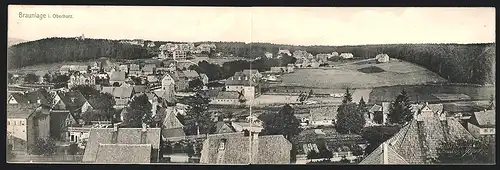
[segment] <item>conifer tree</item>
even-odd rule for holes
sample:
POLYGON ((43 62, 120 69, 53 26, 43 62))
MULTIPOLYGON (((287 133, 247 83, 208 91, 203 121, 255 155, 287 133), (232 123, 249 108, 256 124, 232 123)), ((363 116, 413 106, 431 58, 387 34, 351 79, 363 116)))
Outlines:
POLYGON ((406 91, 403 89, 399 95, 397 96, 395 101, 391 103, 389 110, 389 116, 388 114, 389 122, 391 123, 400 124, 404 124, 404 123, 412 120, 413 118, 413 112, 412 114, 410 107, 411 109, 409 98, 406 91))

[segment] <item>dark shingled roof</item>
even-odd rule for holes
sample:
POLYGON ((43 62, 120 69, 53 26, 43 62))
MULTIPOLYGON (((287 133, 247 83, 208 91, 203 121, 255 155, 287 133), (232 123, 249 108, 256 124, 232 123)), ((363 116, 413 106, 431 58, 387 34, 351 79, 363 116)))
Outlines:
POLYGON ((29 104, 31 105, 7 105, 7 118, 21 118, 25 119, 29 117, 31 114, 35 112, 36 108, 38 108, 39 105, 33 104, 29 104))
POLYGON ((125 163, 129 164, 146 163, 151 163, 151 159, 152 145, 150 144, 98 144, 98 150, 96 156, 95 163, 125 163))
MULTIPOLYGON (((472 135, 464 128, 456 118, 444 118, 442 121, 437 115, 433 117, 422 117, 420 122, 416 119, 412 120, 390 139, 387 141, 388 147, 394 151, 388 152, 389 162, 387 164, 394 163, 398 164, 404 161, 396 159, 398 155, 405 159, 403 160, 411 164, 427 164, 427 158, 437 157, 437 149, 441 144, 441 142, 459 139, 459 138, 472 139, 472 135), (395 162, 390 162, 392 159, 395 162), (394 156, 395 153, 399 154, 394 156)), ((380 154, 380 150, 375 150, 362 161, 361 164, 380 164, 380 154)))
POLYGON ((161 109, 161 111, 167 112, 165 114, 165 118, 163 124, 164 128, 166 129, 183 128, 184 126, 179 120, 176 116, 175 111, 173 107, 169 107, 165 109, 161 109))
POLYGON ((200 76, 196 71, 192 70, 185 70, 187 71, 183 71, 181 75, 181 77, 183 76, 189 78, 199 78, 200 76))
POLYGON ((99 144, 151 144, 153 149, 159 149, 160 145, 161 137, 161 128, 148 128, 144 136, 141 128, 118 128, 118 132, 114 132, 113 128, 94 128, 90 130, 90 134, 83 159, 83 162, 95 162, 96 158, 99 148, 99 144), (116 141, 112 141, 115 136, 116 141))
POLYGON ((135 93, 141 93, 146 92, 147 88, 145 85, 134 85, 133 88, 135 93))
POLYGON ((232 133, 236 132, 235 128, 233 127, 231 123, 223 122, 224 121, 220 121, 216 123, 216 132, 214 132, 218 134, 225 133, 232 133))
POLYGON ((30 91, 26 93, 12 93, 11 97, 12 96, 19 104, 30 104, 37 103, 38 99, 40 100, 40 104, 48 105, 50 104, 49 97, 50 96, 48 92, 44 89, 39 89, 35 91, 30 91))
POLYGON ((241 72, 236 72, 233 76, 227 79, 225 83, 227 85, 241 85, 248 86, 252 85, 254 86, 258 85, 258 80, 254 77, 255 78, 250 78, 250 77, 241 72))
POLYGON ((64 92, 60 92, 58 93, 60 97, 62 102, 66 105, 66 109, 72 110, 80 108, 84 105, 87 101, 80 91, 75 90, 75 91, 64 92))
POLYGON ((242 133, 227 133, 221 134, 209 135, 203 144, 203 148, 200 162, 207 164, 246 164, 250 163, 255 164, 286 164, 290 163, 290 159, 291 143, 281 135, 260 136, 252 142, 253 148, 252 154, 253 161, 249 161, 250 138, 242 133), (219 146, 225 139, 225 150, 219 150, 219 146))
POLYGON ((376 104, 373 106, 372 107, 369 111, 370 112, 374 113, 372 112, 382 111, 382 106, 376 104))

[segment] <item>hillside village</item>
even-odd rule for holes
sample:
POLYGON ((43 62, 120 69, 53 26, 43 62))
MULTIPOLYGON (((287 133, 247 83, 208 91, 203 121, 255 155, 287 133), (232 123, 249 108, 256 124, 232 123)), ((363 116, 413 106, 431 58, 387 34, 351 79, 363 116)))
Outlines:
POLYGON ((489 144, 495 139, 495 108, 494 87, 448 84, 446 79, 418 66, 382 53, 371 56, 356 56, 352 53, 333 51, 314 55, 304 50, 292 50, 280 48, 277 52, 267 52, 250 63, 248 68, 235 67, 234 73, 225 78, 210 70, 237 63, 232 61, 212 66, 211 59, 222 59, 235 55, 219 51, 214 43, 167 43, 159 45, 141 40, 124 40, 119 41, 153 51, 156 56, 141 61, 100 58, 88 64, 63 65, 53 72, 41 70, 31 73, 9 73, 7 104, 7 140, 13 162, 137 163, 243 164, 433 164, 443 162, 441 148, 454 141, 464 139, 489 144), (276 61, 280 64, 261 66, 251 63, 276 61), (474 94, 468 90, 452 90, 448 89, 477 89, 480 93, 474 94), (383 84, 391 82, 391 77, 399 77, 393 84, 383 84), (432 91, 418 90, 424 88, 437 89, 432 91), (415 80, 417 74, 426 76, 415 80), (200 57, 207 60, 193 62, 200 57), (328 72, 324 77, 317 72, 328 72))

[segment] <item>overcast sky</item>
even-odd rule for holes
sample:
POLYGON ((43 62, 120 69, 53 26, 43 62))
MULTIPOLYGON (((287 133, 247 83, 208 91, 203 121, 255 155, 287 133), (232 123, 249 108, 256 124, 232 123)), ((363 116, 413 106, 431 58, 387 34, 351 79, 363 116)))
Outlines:
POLYGON ((495 42, 495 8, 489 8, 350 8, 318 7, 314 8, 280 7, 171 7, 156 7, 80 6, 10 6, 8 8, 8 37, 29 40, 35 40, 47 37, 74 37, 83 34, 87 37, 96 38, 121 39, 132 39, 137 38, 151 40, 186 41, 222 41, 265 42, 301 45, 348 45, 371 44, 406 43, 472 43, 495 42), (28 14, 33 13, 53 15, 58 14, 72 15, 72 19, 60 19, 50 18, 40 19, 19 17, 19 12, 28 14))

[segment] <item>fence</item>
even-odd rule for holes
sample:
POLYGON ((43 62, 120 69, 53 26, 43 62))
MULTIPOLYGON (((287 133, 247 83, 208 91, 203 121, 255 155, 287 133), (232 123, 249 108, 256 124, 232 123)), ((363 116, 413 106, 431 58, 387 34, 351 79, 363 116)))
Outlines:
POLYGON ((36 155, 16 155, 13 159, 8 162, 81 162, 83 158, 83 155, 54 155, 50 156, 36 155))

